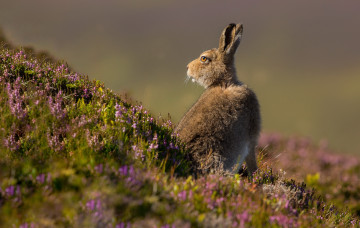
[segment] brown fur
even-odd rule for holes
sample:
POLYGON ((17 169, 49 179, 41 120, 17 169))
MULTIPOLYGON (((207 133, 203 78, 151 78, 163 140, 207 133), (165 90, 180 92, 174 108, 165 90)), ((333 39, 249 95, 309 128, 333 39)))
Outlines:
POLYGON ((206 88, 204 92, 197 101, 184 116, 178 125, 175 131, 186 146, 195 161, 196 167, 202 173, 222 173, 226 172, 235 173, 239 169, 240 165, 239 161, 246 161, 250 175, 257 169, 255 151, 260 130, 260 116, 259 105, 255 93, 245 85, 238 81, 235 70, 234 63, 234 55, 240 42, 243 27, 240 25, 231 24, 224 29, 220 37, 219 48, 206 51, 198 58, 189 63, 188 68, 188 75, 206 88), (202 56, 207 57, 206 61, 202 61, 202 56))

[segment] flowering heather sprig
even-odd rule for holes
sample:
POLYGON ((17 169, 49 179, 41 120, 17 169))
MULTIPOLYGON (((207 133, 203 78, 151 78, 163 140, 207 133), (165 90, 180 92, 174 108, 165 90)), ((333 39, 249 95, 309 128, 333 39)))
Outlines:
POLYGON ((236 215, 236 219, 238 220, 238 223, 240 227, 245 227, 245 223, 249 223, 247 222, 251 221, 251 215, 247 212, 249 211, 245 211, 241 213, 236 215))
POLYGON ((117 121, 124 122, 123 117, 124 115, 127 111, 126 107, 122 106, 124 105, 118 105, 120 104, 116 103, 115 108, 115 118, 117 121))
MULTIPOLYGON (((7 199, 12 199, 14 203, 15 202, 20 202, 21 200, 22 195, 21 194, 21 187, 18 185, 11 185, 7 187, 6 187, 4 191, 4 194, 7 199)), ((0 189, 1 191, 1 187, 0 189)))
POLYGON ((90 132, 90 130, 88 129, 86 129, 85 134, 86 134, 86 138, 89 146, 94 149, 97 150, 101 150, 103 146, 103 143, 100 138, 100 134, 96 132, 90 132))
POLYGON ((5 189, 5 195, 9 197, 12 197, 15 193, 15 186, 12 185, 8 187, 5 189))
POLYGON ((103 213, 103 204, 101 200, 99 199, 91 199, 93 200, 89 200, 86 204, 86 210, 89 212, 98 219, 102 217, 103 213))
POLYGON ((24 104, 24 102, 23 98, 20 94, 21 84, 21 79, 19 76, 13 84, 13 89, 11 88, 11 84, 9 83, 7 83, 7 93, 9 98, 8 101, 10 109, 12 114, 18 118, 20 120, 24 119, 27 115, 27 111, 26 108, 23 108, 24 104))
POLYGON ((50 111, 53 115, 54 116, 59 120, 61 120, 65 118, 67 112, 65 108, 62 108, 63 99, 62 95, 62 91, 60 90, 56 96, 55 98, 55 102, 52 97, 53 96, 49 96, 48 100, 48 104, 50 109, 50 111))
POLYGON ((36 228, 37 227, 35 223, 24 223, 20 225, 19 228, 36 228))
POLYGON ((144 161, 145 157, 144 152, 143 154, 143 149, 142 149, 138 146, 137 145, 133 145, 131 148, 135 158, 140 160, 143 161, 144 161))
POLYGON ((126 223, 122 222, 118 224, 114 227, 117 228, 131 228, 131 223, 129 223, 129 222, 125 224, 126 223))
POLYGON ((64 143, 61 139, 61 138, 59 134, 51 134, 49 130, 47 133, 47 140, 48 144, 54 151, 59 152, 57 151, 62 151, 64 148, 64 143))
POLYGON ((154 150, 158 149, 159 145, 157 134, 155 133, 153 138, 151 139, 153 140, 149 140, 149 146, 148 151, 154 150))
POLYGON ((9 150, 14 151, 18 150, 20 147, 20 141, 15 140, 15 136, 14 134, 10 134, 9 136, 4 139, 4 143, 5 147, 7 147, 9 150))
POLYGON ((43 184, 45 181, 45 174, 41 173, 43 174, 39 174, 36 178, 36 180, 39 184, 43 184))
POLYGON ((277 224, 281 226, 282 227, 297 227, 297 225, 292 218, 289 218, 288 216, 281 214, 280 215, 270 216, 269 220, 271 224, 277 224))
POLYGON ((121 177, 122 176, 127 176, 128 174, 128 167, 129 166, 125 165, 121 167, 120 167, 118 171, 121 177))
POLYGON ((79 80, 80 78, 78 73, 73 73, 75 74, 69 74, 64 76, 71 82, 75 82, 79 80))
POLYGON ((69 73, 69 68, 67 67, 63 64, 62 64, 58 66, 57 67, 54 71, 57 75, 62 76, 60 75, 65 75, 69 73))
POLYGON ((97 173, 101 174, 103 171, 103 164, 100 164, 96 166, 95 165, 94 169, 97 173))

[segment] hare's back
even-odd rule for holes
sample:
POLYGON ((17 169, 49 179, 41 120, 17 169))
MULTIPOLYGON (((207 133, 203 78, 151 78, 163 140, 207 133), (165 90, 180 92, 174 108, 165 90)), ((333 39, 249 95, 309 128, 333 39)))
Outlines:
POLYGON ((244 130, 249 129, 251 122, 252 114, 258 109, 255 94, 245 86, 233 86, 226 88, 216 87, 207 89, 184 117, 180 124, 181 126, 178 133, 188 140, 184 141, 190 141, 194 139, 194 137, 207 138, 211 141, 218 142, 225 140, 231 134, 233 134, 233 130, 244 130))

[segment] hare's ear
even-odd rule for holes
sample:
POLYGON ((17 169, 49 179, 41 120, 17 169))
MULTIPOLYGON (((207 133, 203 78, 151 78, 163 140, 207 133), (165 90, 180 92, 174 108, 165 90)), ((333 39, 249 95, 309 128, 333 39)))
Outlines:
POLYGON ((241 38, 243 30, 243 28, 242 24, 234 24, 232 23, 227 26, 223 31, 220 37, 219 45, 219 49, 217 49, 221 52, 224 52, 225 55, 234 55, 235 52, 240 43, 241 38))

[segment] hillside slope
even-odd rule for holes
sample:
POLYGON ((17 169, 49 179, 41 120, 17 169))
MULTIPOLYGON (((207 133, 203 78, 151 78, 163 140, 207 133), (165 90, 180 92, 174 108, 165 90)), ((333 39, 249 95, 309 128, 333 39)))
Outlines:
MULTIPOLYGON (((173 126, 170 120, 154 117, 139 104, 135 104, 105 88, 101 82, 90 80, 85 76, 70 71, 64 63, 52 64, 33 58, 22 51, 14 51, 3 48, 0 52, 0 156, 0 223, 2 227, 209 227, 273 227, 360 226, 359 219, 356 215, 356 204, 358 184, 350 181, 358 181, 360 165, 358 160, 351 158, 352 163, 335 171, 339 176, 347 168, 347 186, 351 188, 349 201, 353 212, 340 205, 334 206, 331 200, 341 200, 333 191, 321 191, 322 196, 302 183, 291 180, 282 172, 278 171, 282 161, 275 154, 283 149, 284 145, 293 144, 286 166, 290 174, 305 174, 308 184, 317 187, 328 182, 322 182, 322 171, 300 169, 291 155, 310 158, 312 152, 310 146, 304 147, 301 140, 289 140, 265 134, 260 142, 259 169, 252 180, 240 175, 229 177, 211 175, 197 178, 192 177, 194 171, 182 145, 172 133, 173 126), (302 148, 308 148, 308 153, 303 152, 302 148)), ((330 167, 335 161, 329 160, 330 167)), ((325 150, 323 157, 329 156, 325 150)))

